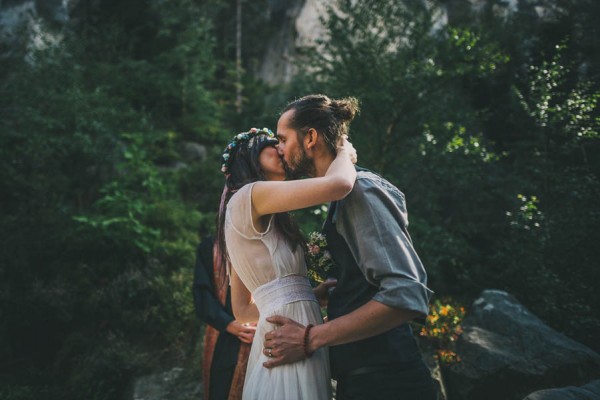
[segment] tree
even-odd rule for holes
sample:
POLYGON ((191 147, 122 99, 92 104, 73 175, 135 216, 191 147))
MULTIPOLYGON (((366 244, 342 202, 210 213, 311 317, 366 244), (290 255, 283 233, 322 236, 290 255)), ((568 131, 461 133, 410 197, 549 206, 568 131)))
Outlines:
POLYGON ((593 346, 589 332, 598 332, 598 318, 592 316, 600 301, 588 287, 583 294, 577 286, 597 278, 590 260, 598 258, 592 241, 596 240, 597 207, 591 199, 598 193, 598 164, 587 155, 598 147, 597 81, 588 80, 581 67, 596 65, 567 37, 561 36, 584 9, 571 2, 552 19, 542 20, 523 12, 507 19, 493 13, 495 1, 487 2, 482 12, 468 11, 444 25, 439 22, 439 10, 434 2, 354 1, 339 0, 322 19, 328 34, 317 46, 304 50, 309 65, 291 89, 294 95, 308 91, 324 92, 334 97, 353 95, 361 100, 361 115, 352 126, 352 136, 362 164, 382 173, 405 192, 412 216, 414 240, 429 272, 432 287, 440 295, 450 294, 472 298, 483 288, 496 287, 509 290, 554 326, 593 346), (574 313, 586 328, 569 321, 574 313), (544 287, 546 291, 530 291, 533 284, 544 287), (571 267, 570 257, 576 260, 577 268, 571 267), (558 253, 565 251, 570 255, 566 259, 558 253), (561 52, 554 55, 557 43, 561 52))
MULTIPOLYGON (((181 164, 180 145, 185 140, 219 141, 225 131, 219 117, 220 107, 211 84, 216 65, 213 55, 214 38, 208 4, 187 0, 164 2, 81 2, 72 26, 66 27, 63 43, 32 54, 28 61, 2 64, 0 146, 0 170, 2 200, 0 268, 1 287, 0 334, 3 359, 0 398, 66 398, 107 399, 121 396, 133 375, 164 357, 165 351, 180 350, 199 330, 193 316, 190 291, 194 250, 199 234, 211 231, 214 212, 198 212, 199 205, 185 200, 181 188, 190 173, 174 167, 181 164)), ((208 179, 193 192, 217 192, 208 179)), ((197 172, 207 167, 202 164, 188 168, 197 172)))

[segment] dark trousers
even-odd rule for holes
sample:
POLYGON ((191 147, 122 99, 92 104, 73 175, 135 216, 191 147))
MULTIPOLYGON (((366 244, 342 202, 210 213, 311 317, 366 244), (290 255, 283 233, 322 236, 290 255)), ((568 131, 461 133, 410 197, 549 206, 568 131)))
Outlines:
POLYGON ((413 362, 381 368, 366 369, 352 373, 338 379, 336 399, 341 400, 435 400, 437 396, 433 380, 429 370, 422 360, 413 362))
POLYGON ((221 368, 217 370, 211 369, 209 396, 208 395, 209 400, 227 400, 229 396, 229 393, 234 372, 235 372, 235 366, 229 368, 221 368))

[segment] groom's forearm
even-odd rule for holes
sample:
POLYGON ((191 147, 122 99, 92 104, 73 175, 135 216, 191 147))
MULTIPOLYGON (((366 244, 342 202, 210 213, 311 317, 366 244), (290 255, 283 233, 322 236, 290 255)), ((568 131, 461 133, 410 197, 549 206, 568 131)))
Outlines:
POLYGON ((420 314, 414 311, 394 308, 373 300, 372 300, 354 311, 348 314, 330 321, 324 324, 315 327, 310 331, 309 342, 309 348, 311 352, 323 346, 330 346, 348 343, 368 338, 387 331, 399 325, 412 320, 420 314))
POLYGON ((326 323, 315 326, 310 329, 288 318, 281 316, 270 316, 266 320, 280 327, 265 334, 263 353, 270 359, 262 365, 269 368, 302 360, 320 347, 336 345, 357 341, 382 333, 411 320, 420 315, 418 312, 394 308, 379 302, 372 300, 353 312, 326 323), (306 341, 306 332, 309 332, 308 343, 306 341))

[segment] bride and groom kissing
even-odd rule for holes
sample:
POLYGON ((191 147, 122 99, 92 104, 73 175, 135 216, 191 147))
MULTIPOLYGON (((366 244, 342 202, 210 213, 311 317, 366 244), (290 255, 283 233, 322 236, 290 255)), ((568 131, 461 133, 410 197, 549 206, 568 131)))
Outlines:
POLYGON ((276 137, 269 129, 253 129, 235 136, 224 151, 222 170, 226 177, 217 226, 217 265, 229 274, 233 310, 236 320, 258 324, 249 357, 243 392, 243 399, 294 399, 317 400, 331 398, 330 377, 337 380, 336 398, 340 400, 355 399, 434 399, 435 395, 429 371, 423 362, 409 324, 413 320, 426 318, 431 293, 423 266, 413 247, 407 228, 408 222, 404 196, 396 187, 380 176, 356 165, 356 152, 347 138, 350 123, 358 111, 358 104, 355 98, 331 99, 324 95, 309 95, 289 103, 279 118, 276 137), (304 255, 304 239, 288 212, 330 202, 329 211, 323 229, 335 267, 330 273, 337 283, 330 291, 331 281, 313 289, 307 279, 304 255), (317 298, 327 305, 328 323, 323 323, 317 298))

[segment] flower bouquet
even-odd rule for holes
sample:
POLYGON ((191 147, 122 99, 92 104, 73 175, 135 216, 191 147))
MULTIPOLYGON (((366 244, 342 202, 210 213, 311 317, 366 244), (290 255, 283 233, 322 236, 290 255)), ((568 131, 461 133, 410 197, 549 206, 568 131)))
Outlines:
POLYGON ((327 249, 327 241, 325 236, 319 232, 311 232, 308 237, 306 258, 308 278, 313 282, 320 283, 324 282, 327 278, 327 274, 334 264, 330 253, 327 249))

